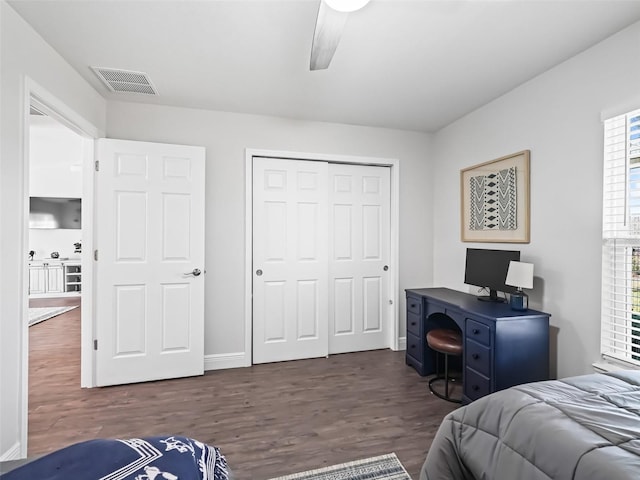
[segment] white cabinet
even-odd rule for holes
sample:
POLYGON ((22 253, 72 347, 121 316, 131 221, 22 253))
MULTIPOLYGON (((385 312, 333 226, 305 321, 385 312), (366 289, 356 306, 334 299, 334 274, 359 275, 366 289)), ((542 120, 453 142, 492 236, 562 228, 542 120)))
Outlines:
POLYGON ((52 265, 50 264, 46 266, 46 293, 61 293, 63 290, 63 269, 62 265, 52 265))
POLYGON ((75 293, 80 291, 80 264, 68 264, 60 262, 51 263, 49 262, 35 262, 29 264, 29 295, 50 295, 54 296, 61 295, 71 292, 75 293))
POLYGON ((46 270, 44 266, 29 265, 29 294, 42 294, 46 292, 46 270))
POLYGON ((64 263, 64 292, 81 292, 81 264, 72 264, 64 263))

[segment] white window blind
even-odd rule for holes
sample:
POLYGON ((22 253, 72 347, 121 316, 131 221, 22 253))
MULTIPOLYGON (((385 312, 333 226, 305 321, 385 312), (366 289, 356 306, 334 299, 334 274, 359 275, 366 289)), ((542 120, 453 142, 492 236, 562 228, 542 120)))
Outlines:
POLYGON ((627 114, 618 116, 605 121, 604 136, 603 234, 601 352, 604 357, 640 366, 640 109, 627 114))

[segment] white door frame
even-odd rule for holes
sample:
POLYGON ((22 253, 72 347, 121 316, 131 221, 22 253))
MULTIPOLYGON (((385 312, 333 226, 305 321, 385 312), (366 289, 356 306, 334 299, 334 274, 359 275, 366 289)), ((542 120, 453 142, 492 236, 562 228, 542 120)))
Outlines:
POLYGON ((390 167, 391 197, 390 202, 390 262, 389 266, 391 270, 387 295, 391 302, 387 304, 389 325, 388 346, 393 350, 399 350, 399 335, 398 293, 397 289, 399 284, 399 178, 399 160, 395 159, 331 154, 309 153, 255 149, 245 149, 245 156, 245 358, 244 366, 252 366, 252 325, 253 245, 253 200, 252 196, 253 182, 253 157, 261 157, 296 160, 305 160, 364 165, 385 166, 390 167))
MULTIPOLYGON (((29 189, 30 162, 29 157, 29 120, 30 104, 36 104, 38 108, 78 134, 85 138, 83 166, 83 193, 82 224, 83 248, 81 257, 83 290, 81 310, 81 383, 79 387, 94 387, 93 363, 94 357, 92 346, 93 330, 93 263, 90 255, 93 250, 93 145, 94 139, 104 136, 103 132, 29 77, 25 77, 22 104, 22 156, 23 172, 22 195, 23 226, 19 233, 24 252, 30 251, 27 242, 29 237, 28 230, 29 202, 25 200, 29 189)), ((29 284, 27 272, 28 260, 26 255, 22 258, 20 270, 16 276, 22 284, 20 297, 21 313, 21 334, 20 351, 21 387, 19 395, 21 406, 21 456, 26 458, 28 435, 28 402, 29 338, 28 326, 29 284)))

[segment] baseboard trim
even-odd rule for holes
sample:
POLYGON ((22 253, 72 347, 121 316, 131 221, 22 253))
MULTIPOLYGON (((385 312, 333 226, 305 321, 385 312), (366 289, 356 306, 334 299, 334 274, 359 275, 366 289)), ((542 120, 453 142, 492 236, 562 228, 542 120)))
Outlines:
POLYGON ((216 370, 246 367, 251 365, 247 363, 245 352, 237 352, 237 353, 205 355, 204 362, 204 371, 212 370, 216 370))
MULTIPOLYGON (((236 352, 236 353, 204 355, 204 371, 247 367, 251 366, 245 353, 246 352, 236 352)), ((398 340, 398 351, 402 350, 406 350, 406 337, 400 337, 398 340)))
POLYGON ((21 449, 20 442, 16 442, 13 446, 1 455, 0 456, 0 462, 2 462, 20 459, 21 457, 20 452, 21 454, 21 449))
POLYGON ((51 293, 33 294, 29 294, 29 298, 32 299, 54 298, 73 297, 80 297, 81 293, 82 292, 75 291, 71 292, 63 292, 51 293))

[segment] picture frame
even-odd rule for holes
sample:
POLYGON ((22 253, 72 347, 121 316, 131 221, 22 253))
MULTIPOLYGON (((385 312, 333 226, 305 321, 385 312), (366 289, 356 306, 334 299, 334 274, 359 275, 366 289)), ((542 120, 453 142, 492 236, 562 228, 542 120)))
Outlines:
POLYGON ((460 171, 461 203, 461 241, 469 242, 530 243, 530 150, 524 150, 516 153, 465 168, 460 171))

